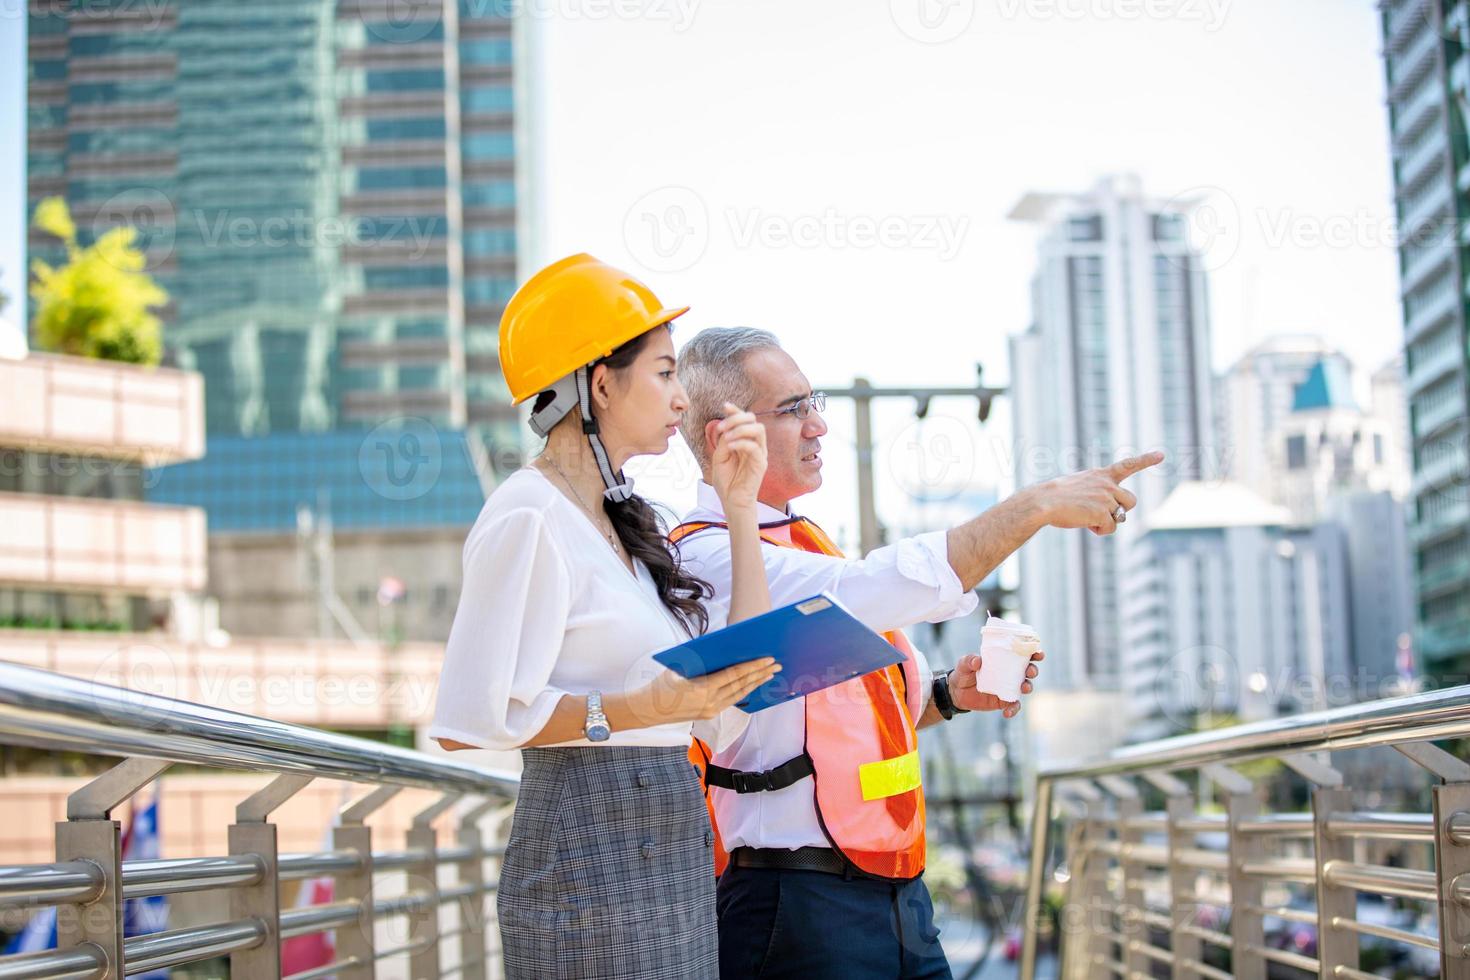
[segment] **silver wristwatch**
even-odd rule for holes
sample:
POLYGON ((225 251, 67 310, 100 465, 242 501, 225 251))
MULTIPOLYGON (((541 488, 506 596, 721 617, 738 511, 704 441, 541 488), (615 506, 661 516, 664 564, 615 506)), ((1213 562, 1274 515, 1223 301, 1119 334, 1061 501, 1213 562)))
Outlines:
POLYGON ((610 737, 611 732, 607 717, 603 712, 601 692, 592 691, 587 694, 587 712, 584 727, 584 735, 587 740, 593 742, 600 742, 607 741, 610 737))

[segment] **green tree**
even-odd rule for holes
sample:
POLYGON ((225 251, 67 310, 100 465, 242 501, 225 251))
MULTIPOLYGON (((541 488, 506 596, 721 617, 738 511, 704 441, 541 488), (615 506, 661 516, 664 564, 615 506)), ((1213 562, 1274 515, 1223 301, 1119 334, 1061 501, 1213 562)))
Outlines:
POLYGON ((43 349, 80 356, 153 365, 161 358, 161 324, 150 310, 167 303, 167 293, 145 272, 146 258, 135 245, 136 231, 130 227, 112 227, 87 248, 78 245, 75 227, 64 199, 50 196, 37 204, 34 226, 64 242, 68 261, 58 268, 36 259, 32 267, 35 279, 30 292, 36 303, 36 338, 43 349))

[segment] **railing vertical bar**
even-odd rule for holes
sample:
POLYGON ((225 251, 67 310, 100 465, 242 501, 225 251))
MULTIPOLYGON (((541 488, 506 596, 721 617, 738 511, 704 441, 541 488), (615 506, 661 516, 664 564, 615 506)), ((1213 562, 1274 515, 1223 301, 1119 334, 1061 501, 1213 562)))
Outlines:
MULTIPOLYGON (((1148 942, 1149 930, 1143 916, 1146 906, 1145 894, 1141 879, 1146 871, 1145 866, 1129 857, 1129 845, 1143 843, 1144 833, 1128 825, 1143 812, 1142 801, 1136 796, 1119 799, 1117 805, 1118 836, 1121 844, 1120 860, 1123 882, 1123 901, 1120 907, 1119 930, 1126 939, 1148 942)), ((1137 972, 1148 973, 1151 968, 1150 959, 1137 948, 1137 944, 1131 941, 1123 943, 1123 960, 1129 974, 1137 972)))
POLYGON ((333 897, 339 901, 354 900, 358 902, 358 914, 355 920, 337 927, 334 932, 336 953, 342 959, 356 962, 338 971, 339 980, 373 980, 375 973, 375 923, 372 888, 373 876, 371 828, 363 824, 344 824, 333 828, 333 849, 354 849, 362 859, 356 870, 337 875, 333 897))
MULTIPOLYGON (((1043 887, 1049 849, 1053 780, 1042 778, 1036 781, 1036 796, 1033 809, 1030 846, 1031 850, 1027 876, 1025 915, 1019 975, 1021 980, 1035 980, 1037 956, 1037 936, 1044 916, 1043 887)), ((466 972, 466 980, 484 980, 483 974, 472 978, 466 972)), ((1068 854, 1069 867, 1073 856, 1068 854)))
POLYGON ((233 951, 230 955, 230 980, 278 980, 281 976, 280 939, 280 908, 277 829, 275 823, 235 823, 228 828, 229 851, 233 855, 256 855, 262 860, 264 867, 262 879, 255 885, 231 888, 229 894, 232 922, 256 918, 265 924, 266 934, 262 942, 249 948, 233 951))
POLYGON ((75 819, 56 823, 56 859, 61 863, 85 858, 102 868, 104 880, 103 892, 98 898, 84 906, 66 904, 56 907, 57 949, 63 951, 89 943, 101 949, 107 961, 104 977, 109 980, 122 977, 124 966, 120 823, 111 819, 75 819))
MULTIPOLYGON (((460 931, 458 939, 461 980, 487 980, 485 965, 486 943, 485 880, 483 855, 457 866, 460 884, 476 886, 469 895, 458 900, 460 931)), ((480 854, 483 846, 483 837, 478 821, 488 807, 481 805, 461 816, 456 838, 459 844, 480 854)))
POLYGON ((1193 794, 1170 796, 1166 802, 1166 810, 1169 859, 1168 868, 1171 914, 1171 948, 1174 954, 1171 980, 1195 980, 1199 975, 1192 964, 1203 959, 1203 945, 1200 939, 1185 930, 1195 924, 1198 906, 1194 897, 1198 872, 1177 861, 1177 855, 1194 847, 1194 835, 1180 828, 1180 822, 1193 819, 1196 809, 1193 794))
POLYGON ((1470 911, 1456 899, 1455 881, 1470 874, 1470 848, 1455 842, 1448 832, 1452 816, 1461 811, 1470 811, 1470 782, 1447 782, 1433 788, 1433 811, 1436 836, 1435 860, 1439 902, 1441 980, 1470 980, 1470 911))
POLYGON ((437 834, 432 826, 415 824, 407 833, 407 848, 425 850, 426 858, 409 869, 407 888, 425 893, 426 901, 421 911, 407 913, 409 927, 408 938, 416 945, 410 955, 410 976, 416 978, 436 978, 439 974, 439 891, 437 878, 438 864, 435 854, 437 846, 437 834))
POLYGON ((1115 903, 1108 895, 1107 884, 1108 858, 1094 849, 1093 845, 1108 839, 1109 825, 1106 815, 1107 803, 1100 799, 1086 802, 1081 852, 1084 856, 1081 895, 1083 918, 1083 928, 1080 955, 1069 958, 1069 963, 1077 972, 1073 975, 1082 980, 1091 975, 1092 967, 1098 962, 1112 959, 1112 913, 1115 903))
POLYGON ((1352 862, 1354 843, 1352 839, 1331 834, 1328 825, 1333 812, 1351 809, 1351 792, 1345 789, 1330 787, 1318 787, 1312 793, 1316 879, 1318 954, 1322 976, 1332 977, 1337 966, 1358 969, 1360 961, 1360 946, 1357 934, 1335 924, 1339 918, 1352 919, 1356 917, 1357 896, 1355 891, 1332 884, 1326 872, 1328 862, 1335 860, 1352 862))
POLYGON ((1227 807, 1229 844, 1229 876, 1232 910, 1230 927, 1232 940, 1232 973, 1239 980, 1266 980, 1266 961, 1255 950, 1264 946, 1264 925, 1262 917, 1250 909, 1262 905, 1263 881, 1243 872, 1244 863, 1265 857, 1265 841, 1258 836, 1240 833, 1239 822, 1259 816, 1260 804, 1245 778, 1239 777, 1244 786, 1228 787, 1227 807))

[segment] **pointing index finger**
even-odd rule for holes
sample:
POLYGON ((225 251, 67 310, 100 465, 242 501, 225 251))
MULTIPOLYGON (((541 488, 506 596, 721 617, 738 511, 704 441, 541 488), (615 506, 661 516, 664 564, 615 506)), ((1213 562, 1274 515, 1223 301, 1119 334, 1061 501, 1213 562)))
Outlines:
POLYGON ((1162 463, 1165 457, 1164 453, 1156 451, 1122 460, 1110 466, 1108 472, 1115 482, 1119 482, 1143 470, 1162 463))

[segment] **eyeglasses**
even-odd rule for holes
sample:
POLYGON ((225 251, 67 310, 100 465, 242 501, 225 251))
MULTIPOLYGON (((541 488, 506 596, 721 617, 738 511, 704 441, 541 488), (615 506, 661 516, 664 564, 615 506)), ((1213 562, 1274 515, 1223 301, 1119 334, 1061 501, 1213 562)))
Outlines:
POLYGON ((827 397, 826 393, 818 391, 799 401, 786 407, 780 409, 751 413, 757 416, 768 415, 792 415, 799 420, 807 420, 813 411, 819 414, 825 412, 827 397))

